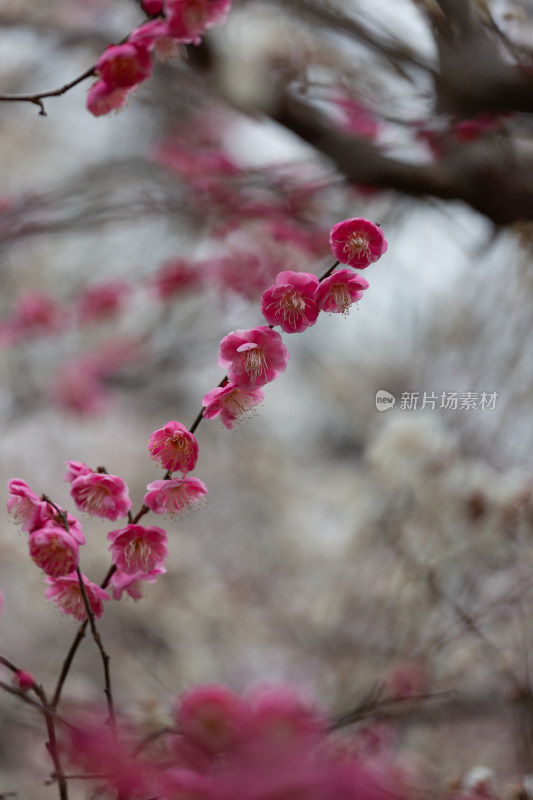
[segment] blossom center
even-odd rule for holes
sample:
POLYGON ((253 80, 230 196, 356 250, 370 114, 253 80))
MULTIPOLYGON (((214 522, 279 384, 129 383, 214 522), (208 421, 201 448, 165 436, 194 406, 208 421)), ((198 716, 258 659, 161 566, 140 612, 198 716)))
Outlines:
POLYGON ((353 301, 345 284, 337 284, 332 286, 331 291, 331 296, 339 312, 346 316, 348 315, 350 307, 353 301))
POLYGON ((262 373, 267 373, 267 366, 265 356, 263 350, 257 346, 246 351, 244 361, 245 371, 253 381, 256 381, 262 373))
POLYGON ((148 567, 151 550, 148 544, 142 539, 133 539, 124 549, 124 556, 129 568, 133 565, 138 566, 148 572, 148 567))
POLYGON ((368 238, 361 232, 351 234, 344 247, 344 253, 354 256, 363 256, 367 257, 371 256, 368 238))

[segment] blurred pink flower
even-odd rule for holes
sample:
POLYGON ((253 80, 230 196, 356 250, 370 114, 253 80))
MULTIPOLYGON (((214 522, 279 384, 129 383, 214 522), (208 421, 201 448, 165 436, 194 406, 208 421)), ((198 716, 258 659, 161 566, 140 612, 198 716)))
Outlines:
POLYGON ((126 104, 127 98, 130 90, 127 88, 119 88, 111 87, 102 80, 98 80, 90 87, 87 97, 87 108, 93 115, 98 117, 120 109, 126 104))
POLYGON ((131 508, 132 504, 125 481, 120 476, 94 472, 81 475, 72 481, 70 493, 79 509, 95 516, 105 518, 114 521, 126 515, 131 508))
POLYGON ((211 753, 222 753, 235 745, 245 741, 250 731, 250 713, 247 705, 242 698, 223 685, 214 684, 193 687, 181 695, 175 713, 180 732, 195 744, 211 753))
POLYGON ((112 561, 120 572, 129 574, 136 573, 149 573, 157 567, 162 567, 168 552, 168 541, 166 531, 156 526, 145 527, 135 524, 131 524, 122 529, 110 531, 107 537, 111 544, 109 548, 112 554, 112 561))
POLYGON ((196 478, 187 477, 179 479, 157 480, 147 486, 148 492, 144 498, 144 504, 156 514, 182 514, 185 510, 190 509, 196 505, 207 495, 208 491, 204 483, 196 478))
POLYGON ((101 379, 100 366, 97 360, 89 356, 83 357, 81 356, 65 364, 55 373, 49 385, 49 393, 53 402, 61 408, 80 415, 90 415, 101 414, 109 408, 110 394, 104 386, 101 379))
POLYGON ((197 287, 200 283, 200 275, 198 270, 191 266, 188 262, 183 259, 173 259, 165 262, 156 273, 151 283, 160 299, 164 301, 171 299, 175 296, 182 293, 186 289, 197 287))
POLYGON ((17 670, 14 675, 14 682, 16 687, 22 691, 26 691, 36 686, 36 682, 34 677, 31 672, 24 670, 17 670))
POLYGON ((11 321, 11 328, 15 339, 31 336, 57 332, 64 327, 65 315, 58 303, 50 296, 43 291, 35 290, 27 290, 19 295, 16 301, 11 321))
POLYGON ((164 0, 164 9, 167 22, 172 35, 184 42, 189 43, 199 44, 201 35, 209 28, 223 23, 231 7, 231 0, 164 0))
POLYGON ((317 277, 311 273, 288 271, 283 271, 277 275, 275 284, 264 292, 261 299, 261 310, 267 322, 271 325, 279 325, 283 331, 291 333, 300 332, 315 324, 319 312, 315 301, 315 297, 319 282, 317 277))
POLYGON ((333 226, 330 235, 330 243, 334 256, 340 263, 361 269, 366 268, 372 263, 378 260, 387 249, 387 243, 380 227, 365 218, 356 217, 342 221, 333 226))
POLYGON ((224 337, 220 343, 218 363, 220 367, 226 368, 231 382, 242 388, 258 388, 277 378, 286 368, 289 357, 289 353, 282 341, 281 335, 267 326, 260 326, 249 330, 237 330, 224 337))
POLYGON ((162 0, 142 0, 142 7, 147 15, 156 15, 161 13, 163 8, 163 4, 162 0))
POLYGON ((96 72, 104 83, 111 89, 130 89, 150 77, 153 70, 153 63, 149 52, 145 47, 137 46, 129 41, 122 44, 109 46, 99 58, 96 65, 96 72))
MULTIPOLYGON (((74 616, 80 623, 87 618, 87 613, 80 587, 77 574, 71 574, 57 578, 48 577, 44 580, 50 585, 45 592, 45 597, 54 602, 63 613, 74 616)), ((83 582, 91 610, 97 619, 103 614, 103 600, 111 599, 105 591, 82 575, 83 582)))
POLYGON ((254 735, 266 740, 274 740, 280 743, 303 739, 309 736, 314 738, 326 735, 328 728, 327 722, 314 706, 304 700, 293 687, 284 685, 261 686, 246 694, 252 711, 254 735))
POLYGON ((177 470, 181 471, 183 476, 194 469, 197 463, 199 447, 196 437, 182 424, 173 420, 165 424, 164 427, 153 432, 149 438, 148 447, 152 460, 160 462, 165 469, 172 473, 177 470))
POLYGON ((224 386, 215 388, 208 392, 201 401, 204 407, 203 418, 212 419, 219 416, 224 426, 230 430, 235 428, 236 424, 241 423, 256 413, 257 407, 264 399, 264 392, 260 389, 247 389, 228 382, 224 386))
POLYGON ((77 303, 77 312, 78 318, 81 323, 85 323, 112 317, 117 313, 124 308, 126 298, 131 288, 124 281, 109 281, 88 286, 79 297, 77 303))
POLYGON ((79 563, 79 545, 75 538, 62 527, 49 522, 47 525, 31 533, 29 537, 29 550, 30 556, 36 565, 42 569, 46 574, 54 578, 67 575, 75 570, 79 563))
POLYGON ((154 583, 159 575, 166 573, 166 568, 159 566, 148 572, 143 572, 127 573, 119 571, 115 572, 111 578, 110 582, 113 592, 113 599, 120 600, 124 592, 135 600, 141 599, 143 595, 143 583, 154 583))
POLYGON ((329 276, 320 282, 316 296, 317 305, 320 310, 347 315, 351 305, 361 299, 363 293, 369 286, 368 281, 360 275, 348 269, 336 270, 329 276))
POLYGON ((364 105, 352 97, 346 94, 335 94, 331 99, 341 112, 342 118, 339 128, 344 131, 360 137, 373 140, 377 137, 380 129, 380 125, 378 121, 364 105))

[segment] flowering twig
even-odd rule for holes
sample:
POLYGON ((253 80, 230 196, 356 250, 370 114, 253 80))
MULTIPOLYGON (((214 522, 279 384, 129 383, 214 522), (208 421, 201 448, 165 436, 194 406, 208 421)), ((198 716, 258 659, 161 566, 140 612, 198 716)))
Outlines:
POLYGON ((88 69, 76 78, 60 88, 39 93, 27 94, 0 94, 0 102, 29 102, 40 107, 39 115, 44 116, 48 116, 43 101, 44 98, 61 96, 82 82, 95 74, 96 64, 88 69))

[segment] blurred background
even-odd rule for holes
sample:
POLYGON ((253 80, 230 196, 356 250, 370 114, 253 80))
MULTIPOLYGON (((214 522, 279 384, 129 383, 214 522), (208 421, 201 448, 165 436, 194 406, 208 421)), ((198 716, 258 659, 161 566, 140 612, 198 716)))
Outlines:
MULTIPOLYGON (((140 602, 109 603, 99 627, 111 660, 116 700, 148 733, 168 723, 175 696, 192 683, 221 682, 240 690, 258 682, 293 682, 376 752, 393 751, 398 780, 420 791, 471 790, 487 796, 508 792, 533 770, 533 697, 530 678, 533 559, 533 364, 531 357, 533 202, 533 9, 529 0, 283 0, 235 0, 227 21, 196 45, 175 48, 117 114, 95 118, 84 108, 91 79, 45 102, 46 116, 32 103, 0 102, 0 345, 1 487, 0 586, 6 599, 0 626, 0 652, 51 689, 77 627, 44 599, 43 577, 28 558, 27 541, 5 512, 6 482, 16 476, 76 514, 64 477, 66 460, 77 460, 124 477, 137 510, 149 482, 162 476, 146 450, 149 435, 171 418, 191 426, 205 394, 223 378, 216 358, 221 337, 260 324, 259 298, 281 269, 323 272, 333 263, 327 239, 334 222, 361 215, 381 224, 390 247, 364 274, 371 286, 349 316, 323 314, 304 334, 283 335, 291 356, 287 372, 269 386, 259 415, 230 433, 217 421, 203 421, 198 430, 200 457, 195 474, 209 486, 208 507, 181 520, 149 519, 167 528, 171 547, 166 573, 140 602), (380 389, 394 395, 395 407, 384 412, 375 403, 380 389)), ((92 66, 104 50, 147 19, 133 0, 43 0, 39 3, 4 0, 0 7, 0 93, 31 93, 59 88, 92 66)), ((4 693, 0 705, 0 790, 39 800, 58 794, 43 781, 50 772, 41 720, 16 698, 4 693)), ((101 663, 87 636, 65 687, 63 708, 103 700, 101 663)), ((84 573, 99 583, 109 565, 105 522, 81 517, 88 541, 81 560, 84 573)))

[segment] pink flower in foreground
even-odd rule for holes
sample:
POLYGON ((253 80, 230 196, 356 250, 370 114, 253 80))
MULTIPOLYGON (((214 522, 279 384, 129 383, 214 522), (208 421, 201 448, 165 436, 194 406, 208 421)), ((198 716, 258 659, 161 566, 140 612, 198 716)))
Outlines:
POLYGON ((126 103, 129 92, 129 89, 111 87, 102 80, 98 80, 90 87, 87 97, 87 108, 93 115, 98 117, 119 109, 123 107, 126 103))
MULTIPOLYGON (((74 616, 78 621, 83 622, 87 617, 87 613, 80 587, 77 574, 71 574, 58 578, 46 577, 46 581, 49 585, 45 592, 45 597, 55 603, 63 613, 74 616)), ((105 591, 82 575, 83 582, 91 610, 97 619, 103 615, 103 600, 109 599, 109 595, 105 591)))
POLYGON ((363 293, 369 286, 368 281, 360 275, 347 269, 334 270, 335 271, 321 282, 317 291, 316 298, 317 305, 320 310, 326 311, 332 313, 341 313, 347 316, 351 305, 361 299, 363 293))
POLYGON ((159 566, 148 572, 143 572, 127 573, 119 571, 115 572, 110 581, 113 592, 113 596, 115 600, 120 600, 124 592, 137 601, 143 597, 143 583, 155 583, 159 575, 166 573, 166 568, 159 566))
POLYGON ((22 530, 29 532, 34 529, 40 518, 40 513, 42 502, 40 498, 34 493, 24 481, 15 478, 8 481, 9 496, 7 503, 7 510, 17 524, 21 524, 22 530))
POLYGON ((264 292, 261 299, 261 310, 267 322, 272 325, 279 325, 283 331, 291 333, 301 331, 315 324, 319 313, 315 300, 316 291, 319 284, 318 278, 314 274, 289 271, 283 271, 277 275, 275 284, 264 292))
POLYGON ((236 424, 244 421, 257 413, 257 406, 263 402, 264 394, 261 389, 243 388, 228 382, 223 386, 215 388, 208 392, 201 401, 204 408, 203 417, 209 419, 219 416, 223 425, 230 430, 235 428, 236 424))
POLYGON ((49 523, 48 525, 30 534, 29 539, 29 548, 30 556, 36 565, 42 569, 46 574, 54 578, 67 575, 75 570, 79 562, 79 545, 75 538, 62 527, 49 523))
POLYGON ((70 493, 79 509, 95 516, 105 518, 114 521, 126 515, 131 508, 132 504, 129 496, 127 484, 120 476, 92 472, 88 474, 81 475, 72 482, 70 493))
POLYGON ((161 463, 163 467, 170 472, 181 471, 184 476, 195 468, 197 462, 199 449, 197 439, 182 423, 171 420, 164 427, 152 433, 148 442, 148 448, 152 459, 161 463))
POLYGON ((164 5, 165 15, 169 29, 173 36, 184 42, 199 44, 201 35, 209 28, 223 23, 231 7, 231 0, 165 0, 164 5))
POLYGON ((162 12, 163 5, 162 0, 142 0, 141 4, 143 9, 147 15, 156 15, 162 12))
POLYGON ((153 62, 148 50, 140 46, 136 46, 129 41, 119 45, 110 45, 99 58, 96 65, 96 72, 107 86, 112 89, 130 89, 150 77, 153 70, 153 62))
POLYGON ((192 770, 181 768, 170 768, 161 773, 159 779, 159 790, 162 792, 161 797, 170 798, 180 800, 209 800, 216 797, 212 780, 208 776, 192 770))
POLYGON ((163 565, 164 560, 168 554, 168 541, 166 531, 156 526, 146 527, 135 524, 131 524, 122 529, 111 531, 107 537, 111 544, 109 548, 112 554, 113 563, 121 572, 130 574, 139 572, 146 573, 150 572, 154 569, 163 565))
POLYGON ((258 388, 277 378, 286 368, 289 357, 288 350, 284 345, 280 334, 266 326, 260 326, 249 330, 237 330, 224 337, 220 343, 218 363, 220 367, 227 369, 229 380, 242 388, 258 388))
POLYGON ((208 492, 207 488, 203 482, 196 478, 186 478, 154 481, 147 486, 148 492, 144 498, 144 504, 156 514, 182 514, 185 510, 193 507, 201 501, 202 497, 206 496, 208 492))
POLYGON ((248 708, 242 698, 224 686, 216 684, 190 688, 181 696, 176 711, 176 717, 180 732, 195 744, 211 753, 220 753, 245 740, 249 730, 250 717, 248 708))
POLYGON ((334 256, 340 263, 361 269, 366 268, 372 263, 378 260, 387 249, 387 243, 380 227, 365 218, 356 217, 342 221, 333 226, 330 235, 330 243, 334 256))

